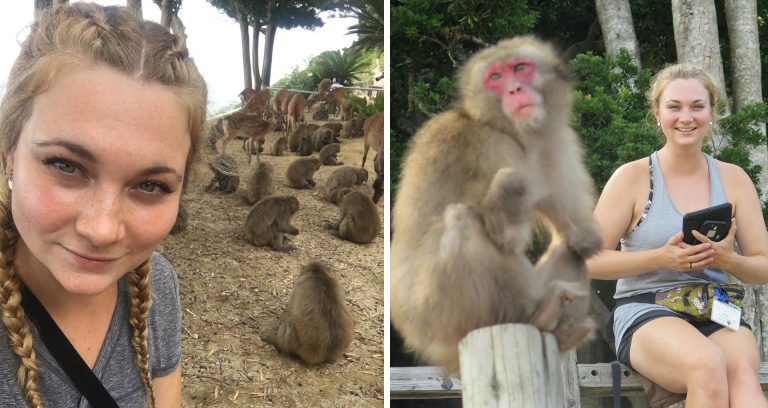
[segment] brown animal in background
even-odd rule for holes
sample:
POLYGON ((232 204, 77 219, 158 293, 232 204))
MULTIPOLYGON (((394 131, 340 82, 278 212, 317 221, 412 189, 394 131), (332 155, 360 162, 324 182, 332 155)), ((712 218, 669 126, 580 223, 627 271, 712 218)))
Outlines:
POLYGON ((384 194, 384 178, 383 173, 377 173, 377 176, 372 185, 374 192, 372 196, 372 201, 377 204, 381 198, 384 194))
POLYGON ((367 170, 360 168, 348 166, 343 166, 333 171, 327 178, 325 183, 321 189, 321 194, 326 200, 330 201, 330 194, 339 187, 350 187, 363 184, 368 178, 368 174, 367 170))
POLYGON ((347 88, 340 87, 331 90, 322 97, 321 100, 326 101, 328 105, 328 113, 334 116, 337 116, 337 111, 346 99, 347 88))
POLYGON ((311 124, 303 123, 298 125, 296 129, 292 131, 288 138, 288 145, 289 151, 294 152, 298 152, 301 142, 302 136, 306 136, 309 138, 319 126, 316 124, 311 124))
POLYGON ((260 154, 263 150, 263 145, 265 142, 265 134, 271 132, 274 128, 274 123, 268 122, 272 125, 266 133, 260 134, 252 134, 249 138, 244 141, 244 148, 248 154, 248 163, 250 166, 252 155, 256 154, 256 161, 259 162, 260 160, 260 154))
POLYGON ((292 95, 286 109, 287 121, 287 127, 286 132, 291 132, 299 123, 303 121, 304 112, 306 101, 305 97, 298 93, 292 95))
POLYGON ((518 37, 481 51, 469 59, 462 71, 460 87, 462 98, 457 107, 428 120, 411 140, 393 210, 393 234, 391 250, 391 319, 407 347, 430 364, 441 364, 448 373, 458 373, 458 342, 473 329, 503 323, 529 323, 544 331, 552 331, 562 351, 574 347, 592 331, 595 325, 588 316, 589 283, 584 260, 601 249, 601 236, 592 215, 595 188, 582 162, 581 146, 572 127, 572 86, 565 66, 550 46, 532 37, 518 37), (543 216, 553 237, 550 247, 534 268, 524 253, 530 242, 532 216, 543 216))
POLYGON ((244 229, 245 240, 256 246, 264 246, 268 245, 273 249, 279 251, 287 251, 294 249, 293 245, 287 244, 285 234, 297 235, 299 230, 290 225, 290 218, 298 211, 299 203, 297 198, 289 195, 281 195, 279 196, 268 196, 256 202, 250 210, 245 222, 244 229))
POLYGON ((340 121, 346 121, 351 119, 353 113, 356 106, 348 99, 344 99, 341 104, 340 115, 340 121))
POLYGON ((317 87, 318 93, 323 94, 328 93, 332 84, 332 83, 331 79, 325 78, 324 78, 318 83, 317 87))
POLYGON ((241 101, 244 105, 243 110, 249 113, 255 114, 259 117, 263 117, 269 104, 269 89, 263 89, 259 91, 256 91, 250 88, 245 88, 239 95, 241 101))
POLYGON ((289 301, 277 327, 266 330, 261 334, 261 338, 282 353, 293 355, 310 365, 320 364, 332 361, 339 357, 351 344, 354 327, 354 320, 346 306, 344 291, 329 267, 316 261, 303 266, 299 277, 295 282, 289 301))
POLYGON ((247 190, 244 199, 247 204, 252 205, 259 201, 263 198, 275 194, 275 186, 273 180, 274 169, 272 165, 266 162, 258 162, 249 176, 247 186, 247 190))
POLYGON ((314 151, 313 143, 311 141, 310 137, 303 135, 300 140, 299 145, 297 152, 298 156, 311 156, 314 151))
POLYGON ((216 144, 219 140, 223 138, 224 134, 223 127, 223 118, 209 119, 205 124, 207 131, 207 135, 206 142, 207 152, 212 155, 216 155, 217 151, 216 144))
POLYGON ((272 100, 272 110, 274 113, 276 124, 276 130, 285 132, 287 131, 286 124, 286 115, 285 110, 283 106, 285 100, 290 98, 290 93, 286 86, 278 91, 275 95, 272 100))
POLYGON ((338 187, 328 193, 327 198, 330 202, 334 204, 339 205, 344 196, 353 191, 356 191, 355 188, 349 187, 338 187))
MULTIPOLYGON (((237 134, 241 133, 252 139, 256 139, 265 135, 275 129, 275 123, 261 118, 256 115, 243 112, 242 109, 223 118, 222 125, 224 131, 224 135, 222 139, 222 154, 226 153, 226 146, 237 134)), ((254 140, 249 144, 253 145, 257 142, 254 140)))
POLYGON ((320 151, 325 146, 332 143, 333 139, 333 131, 328 128, 320 127, 314 131, 311 138, 313 145, 314 151, 320 151))
POLYGON ((287 138, 284 136, 280 136, 273 144, 270 150, 270 154, 273 156, 282 156, 288 148, 287 143, 287 138))
POLYGON ((362 162, 361 167, 364 167, 369 148, 371 148, 379 154, 383 154, 384 150, 384 113, 380 112, 371 116, 365 120, 363 127, 364 131, 364 142, 362 162))
POLYGON ((334 224, 328 225, 333 234, 341 238, 355 243, 362 244, 371 242, 379 233, 380 225, 377 208, 371 198, 361 191, 353 191, 344 195, 340 204, 340 215, 338 221, 334 224))
POLYGON ((339 143, 338 137, 340 137, 340 133, 343 126, 342 123, 336 122, 327 122, 320 126, 323 128, 328 128, 332 130, 333 132, 333 142, 335 143, 339 143))
POLYGON ((341 165, 344 163, 337 160, 337 156, 340 150, 340 145, 337 143, 333 143, 323 147, 319 154, 319 159, 322 165, 326 165, 333 166, 341 165))
POLYGON ((229 155, 222 154, 216 157, 209 165, 213 173, 213 178, 209 183, 206 189, 207 192, 213 192, 218 191, 224 194, 230 194, 235 192, 239 186, 239 178, 237 164, 233 157, 229 155))
POLYGON ((320 162, 318 158, 311 157, 295 159, 288 167, 286 171, 286 179, 288 187, 299 189, 313 188, 316 184, 313 178, 314 174, 320 167, 320 162))

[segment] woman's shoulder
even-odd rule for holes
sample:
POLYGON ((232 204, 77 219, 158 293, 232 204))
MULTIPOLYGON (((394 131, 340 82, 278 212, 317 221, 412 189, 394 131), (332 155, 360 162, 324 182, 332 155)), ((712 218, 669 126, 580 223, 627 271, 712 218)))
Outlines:
POLYGON ((733 183, 747 183, 752 184, 751 180, 743 168, 735 164, 726 162, 720 160, 714 159, 717 167, 717 169, 724 184, 729 185, 733 183))
POLYGON ((644 186, 648 183, 644 183, 649 179, 649 161, 647 157, 628 162, 622 165, 616 169, 609 180, 609 184, 616 184, 623 187, 640 185, 644 186))
POLYGON ((166 299, 173 299, 177 301, 178 295, 178 279, 175 270, 170 262, 165 256, 158 252, 153 252, 151 259, 151 280, 152 290, 155 299, 161 298, 166 299))

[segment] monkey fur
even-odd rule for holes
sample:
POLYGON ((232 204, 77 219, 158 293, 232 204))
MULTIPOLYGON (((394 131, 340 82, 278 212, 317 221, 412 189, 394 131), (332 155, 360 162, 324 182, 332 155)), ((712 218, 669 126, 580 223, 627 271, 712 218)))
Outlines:
POLYGON ((311 137, 312 133, 320 126, 313 124, 301 123, 293 130, 288 138, 288 147, 290 152, 298 152, 301 142, 302 136, 311 137))
POLYGON ((571 349, 591 333, 595 325, 587 315, 589 282, 584 260, 601 249, 602 241, 592 214, 595 194, 593 183, 582 162, 582 150, 571 124, 573 90, 565 65, 548 44, 527 35, 503 41, 472 56, 460 72, 461 102, 454 108, 427 121, 413 137, 404 164, 393 211, 391 258, 391 320, 410 350, 429 363, 443 366, 448 373, 458 374, 458 343, 469 331, 501 323, 529 323, 542 330, 554 333, 561 350, 571 349), (548 250, 534 267, 524 253, 531 240, 531 226, 534 219, 542 219, 553 237, 548 250))
POLYGON ((305 189, 314 187, 316 184, 313 178, 314 174, 321 166, 319 159, 314 157, 307 157, 294 160, 288 167, 286 171, 286 179, 288 187, 299 189, 305 189))
POLYGON ((312 140, 314 150, 318 152, 325 146, 333 142, 333 130, 329 128, 324 127, 320 127, 313 132, 311 140, 312 140))
POLYGON ((335 190, 342 187, 350 187, 363 184, 368 178, 368 173, 365 169, 349 166, 343 166, 336 169, 329 175, 321 189, 321 194, 326 200, 330 201, 330 194, 335 190))
POLYGON ((272 249, 283 252, 291 250, 294 246, 286 243, 287 239, 284 234, 298 235, 299 230, 290 225, 290 218, 298 211, 299 203, 296 197, 288 195, 270 196, 263 198, 252 206, 247 216, 244 227, 244 235, 246 241, 256 246, 264 246, 269 245, 272 249))
POLYGON ((337 160, 337 156, 340 150, 340 144, 336 143, 332 143, 323 147, 320 151, 319 155, 319 159, 322 165, 334 166, 343 165, 343 162, 337 160))
POLYGON ((275 186, 273 180, 274 168, 270 163, 264 162, 260 162, 256 164, 249 177, 247 185, 247 191, 243 198, 247 204, 252 205, 259 201, 263 198, 275 194, 275 186))
POLYGON ((216 157, 210 165, 210 167, 213 172, 213 178, 208 185, 206 189, 207 192, 220 192, 223 194, 230 194, 235 192, 239 186, 239 182, 238 167, 236 162, 232 156, 225 154, 223 154, 216 157))
POLYGON ((333 234, 343 239, 360 244, 365 244, 371 242, 378 234, 380 227, 378 212, 375 203, 364 192, 354 190, 344 195, 340 203, 340 215, 338 221, 328 227, 333 230, 333 234))
POLYGON ((344 290, 334 276, 330 268, 318 262, 312 262, 302 267, 300 276, 296 280, 289 301, 277 327, 264 330, 261 334, 261 338, 282 353, 295 356, 308 365, 315 365, 332 361, 339 357, 350 345, 354 329, 354 319, 346 306, 344 290))
POLYGON ((284 136, 280 136, 273 144, 270 150, 270 154, 273 156, 282 156, 287 149, 287 138, 284 136))

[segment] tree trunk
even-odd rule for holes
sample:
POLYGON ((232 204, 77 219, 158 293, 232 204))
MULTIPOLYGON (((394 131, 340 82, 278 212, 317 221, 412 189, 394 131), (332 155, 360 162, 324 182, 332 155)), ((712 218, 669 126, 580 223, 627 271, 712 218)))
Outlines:
MULTIPOLYGON (((762 101, 761 79, 761 67, 757 18, 757 5, 756 0, 725 0, 725 13, 730 43, 732 70, 731 74, 734 111, 738 111, 745 105, 751 104, 762 101)), ((764 195, 768 192, 768 146, 754 147, 750 152, 750 156, 753 162, 762 166, 759 183, 764 195)), ((765 124, 760 124, 758 129, 763 135, 766 131, 765 124)))
POLYGON ((246 15, 240 11, 239 7, 236 6, 236 10, 240 27, 242 56, 243 70, 244 88, 252 88, 253 86, 251 79, 250 50, 249 39, 250 39, 248 30, 249 28, 248 20, 246 15))
POLYGON ((720 91, 722 99, 726 100, 725 82, 719 43, 717 21, 714 0, 672 0, 672 8, 674 32, 678 62, 692 64, 703 68, 712 78, 720 91))
POLYGON ((275 37, 277 28, 277 23, 273 22, 269 22, 266 27, 267 29, 265 36, 265 43, 264 58, 262 66, 263 70, 263 87, 270 87, 271 75, 271 67, 272 57, 274 42, 275 37))
POLYGON ((633 21, 630 6, 628 0, 596 0, 596 9, 602 32, 606 50, 610 55, 618 55, 621 48, 627 50, 632 58, 636 66, 641 67, 638 43, 633 26, 633 21))
POLYGON ((172 0, 162 0, 161 5, 161 22, 160 20, 161 25, 167 29, 171 30, 171 24, 173 12, 172 11, 172 0))
POLYGON ((262 80, 260 72, 259 59, 259 40, 261 25, 258 21, 258 17, 255 17, 256 22, 252 25, 253 30, 252 39, 252 60, 253 82, 253 89, 257 91, 261 90, 262 80))
POLYGON ((142 0, 127 0, 127 7, 133 11, 138 17, 143 18, 142 4, 142 0))

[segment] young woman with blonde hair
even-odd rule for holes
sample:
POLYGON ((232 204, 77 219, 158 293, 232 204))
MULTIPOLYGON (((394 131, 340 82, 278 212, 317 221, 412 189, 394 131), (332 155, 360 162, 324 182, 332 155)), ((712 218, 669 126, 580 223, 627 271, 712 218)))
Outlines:
POLYGON ((175 223, 183 186, 199 147, 207 100, 206 86, 181 40, 158 24, 143 21, 125 8, 76 3, 43 12, 33 26, 12 69, 0 109, 0 287, 0 406, 94 406, 93 400, 87 402, 51 349, 47 331, 27 310, 32 298, 36 299, 117 405, 121 407, 181 406, 181 317, 176 274, 168 261, 154 250, 175 223))

